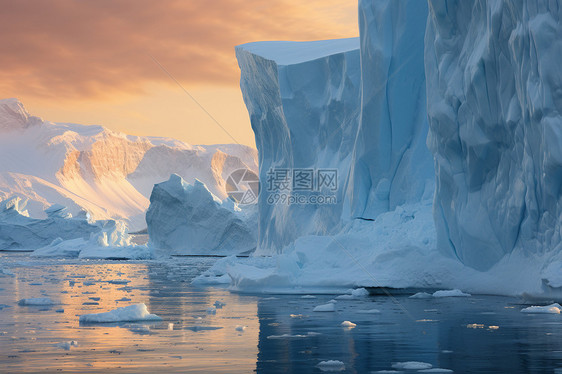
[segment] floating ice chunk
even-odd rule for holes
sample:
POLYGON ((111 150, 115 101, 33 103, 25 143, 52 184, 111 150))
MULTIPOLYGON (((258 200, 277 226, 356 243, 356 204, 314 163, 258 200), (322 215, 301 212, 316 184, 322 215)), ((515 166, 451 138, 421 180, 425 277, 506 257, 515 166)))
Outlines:
POLYGON ((354 297, 365 297, 369 295, 369 291, 364 288, 359 288, 351 291, 351 295, 354 297))
POLYGON ((344 371, 345 369, 345 365, 343 362, 336 360, 330 360, 326 361, 322 361, 318 364, 316 366, 322 371, 344 371))
POLYGON ((129 298, 123 297, 120 299, 114 300, 117 302, 127 302, 132 300, 129 298))
POLYGON ((547 314, 560 314, 562 311, 562 307, 559 303, 555 303, 550 305, 544 306, 533 306, 525 308, 521 310, 522 313, 526 313, 547 314))
POLYGON ((77 347, 78 346, 78 342, 76 341, 66 341, 68 342, 63 342, 55 344, 53 346, 64 349, 65 350, 69 350, 73 347, 77 347))
POLYGON ((39 306, 54 305, 55 303, 54 301, 47 297, 43 297, 45 298, 31 298, 23 299, 19 300, 18 304, 21 306, 39 306))
POLYGON ((419 292, 415 294, 409 297, 409 298, 414 299, 428 299, 434 297, 430 294, 425 292, 419 292))
POLYGON ((442 297, 470 297, 471 295, 467 293, 463 293, 462 291, 457 289, 452 289, 454 290, 443 290, 437 291, 433 293, 433 297, 439 298, 442 297))
POLYGON ((380 312, 380 310, 376 309, 370 309, 368 310, 361 310, 357 311, 357 313, 362 314, 379 314, 380 312))
POLYGON ((267 339, 274 339, 272 340, 279 339, 296 339, 307 338, 319 335, 320 333, 313 332, 309 332, 306 334, 297 334, 293 335, 289 334, 275 335, 268 336, 267 339))
POLYGON ((115 279, 111 280, 108 280, 107 283, 114 284, 126 284, 130 283, 130 280, 124 279, 115 279))
POLYGON ((316 306, 313 310, 313 312, 335 312, 335 307, 334 303, 329 303, 325 304, 316 306))
POLYGON ((227 304, 221 301, 217 300, 218 301, 215 301, 214 305, 216 309, 223 309, 221 308, 227 304))
POLYGON ((402 370, 419 370, 430 369, 434 366, 433 365, 428 363, 422 362, 412 361, 409 361, 405 362, 400 362, 394 363, 392 364, 392 368, 402 370))
POLYGON ((243 332, 247 327, 248 326, 237 325, 235 328, 236 331, 243 332))
POLYGON ((453 373, 453 370, 449 369, 439 368, 433 368, 429 369, 426 369, 417 371, 420 373, 453 373))
POLYGON ((335 298, 337 300, 351 300, 355 298, 353 295, 347 294, 343 294, 345 295, 340 295, 335 298))
POLYGON ((140 321, 160 321, 162 318, 154 314, 149 313, 145 304, 141 303, 115 309, 111 311, 102 313, 86 314, 79 317, 79 322, 96 323, 123 322, 140 321))
POLYGON ((341 324, 341 326, 347 328, 351 328, 349 329, 356 327, 356 324, 352 322, 348 321, 343 321, 341 324))
POLYGON ((300 297, 303 299, 316 299, 316 296, 312 295, 304 295, 300 297))

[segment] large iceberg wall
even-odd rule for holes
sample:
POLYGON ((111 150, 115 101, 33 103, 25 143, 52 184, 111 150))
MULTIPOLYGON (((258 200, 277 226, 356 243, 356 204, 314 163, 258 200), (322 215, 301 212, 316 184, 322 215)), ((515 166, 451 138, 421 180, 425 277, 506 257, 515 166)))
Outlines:
POLYGON ((562 180, 562 71, 559 64, 562 59, 562 4, 558 1, 491 1, 457 1, 429 0, 430 12, 425 40, 425 62, 430 130, 428 144, 436 159, 436 191, 434 213, 438 234, 438 246, 444 253, 456 257, 469 266, 482 270, 488 269, 505 255, 521 248, 521 253, 536 256, 550 250, 559 251, 561 242, 560 232, 562 213, 561 192, 562 180))
POLYGON ((342 181, 347 179, 359 116, 360 83, 359 39, 349 39, 308 42, 263 42, 244 44, 235 49, 241 72, 241 88, 255 134, 258 151, 261 187, 258 204, 259 214, 259 225, 258 254, 270 254, 277 253, 300 236, 311 233, 329 234, 339 225, 344 203, 344 187, 342 181), (336 194, 337 204, 316 205, 308 204, 270 204, 268 198, 278 191, 271 191, 266 187, 269 170, 290 170, 295 168, 337 168, 340 183, 336 194))
POLYGON ((354 152, 350 193, 352 204, 352 217, 374 219, 381 213, 394 209, 400 205, 419 201, 424 197, 431 197, 434 189, 433 158, 426 147, 427 127, 424 63, 424 36, 428 10, 426 1, 411 0, 391 1, 359 0, 359 22, 361 46, 361 115, 354 152))
POLYGON ((237 47, 236 51, 241 71, 241 87, 256 137, 262 187, 259 198, 259 214, 260 220, 258 254, 278 253, 304 234, 333 235, 353 218, 371 219, 402 204, 419 202, 422 198, 431 198, 434 188, 433 158, 426 145, 427 125, 423 42, 427 17, 427 4, 422 1, 385 1, 361 0, 359 4, 360 38, 301 43, 293 42, 263 42, 247 44, 237 47), (270 192, 265 188, 270 168, 338 168, 337 205, 299 204, 268 204, 270 192))

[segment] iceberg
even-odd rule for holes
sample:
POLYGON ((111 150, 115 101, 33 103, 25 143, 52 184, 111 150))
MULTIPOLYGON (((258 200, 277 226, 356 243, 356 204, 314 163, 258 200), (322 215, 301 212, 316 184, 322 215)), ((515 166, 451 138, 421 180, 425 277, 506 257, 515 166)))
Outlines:
POLYGON ((107 312, 87 314, 82 315, 78 318, 80 323, 108 323, 125 322, 148 321, 161 321, 162 318, 154 314, 150 314, 145 304, 141 303, 118 308, 107 312))
POLYGON ((442 1, 430 0, 428 25, 425 37, 425 57, 429 126, 428 145, 435 158, 436 188, 434 211, 439 248, 443 253, 479 270, 489 270, 507 255, 517 252, 535 262, 550 261, 545 253, 561 253, 562 206, 559 195, 562 184, 562 73, 558 63, 562 56, 562 8, 559 2, 493 1, 442 1))
POLYGON ((81 217, 73 218, 66 208, 60 205, 54 205, 45 210, 47 218, 43 219, 30 218, 26 207, 27 201, 16 196, 0 203, 0 250, 33 250, 51 244, 54 240, 59 238, 63 240, 78 239, 87 239, 92 235, 112 226, 115 222, 111 220, 105 220, 93 222, 81 217))
POLYGON ((195 180, 194 184, 188 184, 178 175, 172 174, 169 180, 155 185, 150 200, 151 202, 146 214, 146 221, 148 226, 149 246, 158 252, 170 255, 200 255, 204 254, 225 255, 239 254, 254 251, 256 244, 256 228, 257 220, 254 213, 254 206, 250 205, 240 207, 230 199, 221 200, 210 192, 208 188, 200 180, 195 180))
MULTIPOLYGON (((282 41, 249 43, 235 47, 241 74, 240 85, 256 138, 259 158, 259 173, 261 184, 258 205, 260 221, 256 255, 266 255, 281 253, 284 247, 302 235, 313 234, 327 235, 336 231, 339 227, 344 205, 345 181, 348 175, 358 123, 360 99, 360 71, 359 38, 306 42, 286 42, 282 41), (269 202, 276 193, 284 193, 294 197, 298 192, 266 185, 271 172, 288 172, 290 177, 294 170, 311 170, 315 172, 319 169, 335 169, 340 182, 335 195, 337 202, 333 204, 277 204, 269 202)), ((315 196, 318 192, 305 190, 298 191, 299 196, 315 196)))
POLYGON ((424 64, 424 37, 428 8, 426 2, 417 0, 383 1, 359 0, 360 53, 361 59, 361 100, 359 125, 356 132, 351 173, 348 190, 352 218, 375 219, 379 214, 393 210, 399 205, 415 203, 432 197, 434 188, 433 158, 426 145, 428 127, 426 111, 426 96, 424 64))

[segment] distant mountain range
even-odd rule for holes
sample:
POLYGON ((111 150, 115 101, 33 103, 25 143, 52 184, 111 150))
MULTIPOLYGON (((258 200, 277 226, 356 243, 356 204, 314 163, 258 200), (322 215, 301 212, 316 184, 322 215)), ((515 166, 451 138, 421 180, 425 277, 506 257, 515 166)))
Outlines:
POLYGON ((0 103, 0 201, 15 195, 29 199, 27 207, 31 217, 41 218, 45 216, 44 209, 55 203, 67 206, 73 215, 85 209, 96 219, 125 219, 133 231, 146 228, 145 215, 153 185, 168 179, 171 173, 176 173, 190 183, 197 178, 207 185, 210 191, 221 199, 226 198, 225 181, 231 172, 237 169, 246 168, 257 172, 257 151, 251 147, 234 144, 203 146, 195 146, 170 138, 133 136, 109 130, 101 126, 49 122, 29 114, 21 102, 16 99, 2 99, 0 103))

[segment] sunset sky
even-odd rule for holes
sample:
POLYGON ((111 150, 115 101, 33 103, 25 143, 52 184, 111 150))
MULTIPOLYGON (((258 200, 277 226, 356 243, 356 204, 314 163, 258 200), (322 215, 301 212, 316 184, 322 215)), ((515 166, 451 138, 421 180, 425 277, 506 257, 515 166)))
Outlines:
POLYGON ((125 1, 89 0, 10 1, 0 0, 0 98, 18 97, 31 113, 52 121, 104 125, 109 128, 137 135, 169 136, 194 144, 233 143, 232 139, 211 120, 152 59, 159 61, 203 107, 215 117, 240 144, 254 145, 254 138, 239 88, 239 71, 234 53, 234 46, 247 42, 266 40, 310 40, 340 38, 357 36, 357 2, 336 0, 129 0, 125 1))

